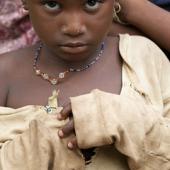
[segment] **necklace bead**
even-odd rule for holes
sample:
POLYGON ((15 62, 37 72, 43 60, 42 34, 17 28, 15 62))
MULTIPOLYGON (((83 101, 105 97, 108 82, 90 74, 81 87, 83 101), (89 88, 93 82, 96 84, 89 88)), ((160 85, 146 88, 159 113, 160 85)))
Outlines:
POLYGON ((52 85, 56 85, 58 81, 56 81, 58 80, 54 78, 50 81, 52 85))
POLYGON ((42 75, 45 80, 48 80, 49 78, 48 74, 45 73, 42 75))
POLYGON ((40 75, 41 73, 41 71, 39 70, 34 70, 36 71, 36 75, 40 75))
POLYGON ((65 77, 65 73, 59 73, 59 77, 60 79, 64 79, 65 77))

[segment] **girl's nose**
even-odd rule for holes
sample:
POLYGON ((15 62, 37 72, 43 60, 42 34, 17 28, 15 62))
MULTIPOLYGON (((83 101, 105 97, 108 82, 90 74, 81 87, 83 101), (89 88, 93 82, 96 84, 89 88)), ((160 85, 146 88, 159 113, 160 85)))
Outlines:
POLYGON ((66 19, 68 20, 65 20, 65 24, 63 24, 62 29, 62 33, 68 36, 75 37, 83 35, 86 31, 86 27, 84 23, 83 25, 83 22, 80 16, 74 15, 70 16, 66 19))

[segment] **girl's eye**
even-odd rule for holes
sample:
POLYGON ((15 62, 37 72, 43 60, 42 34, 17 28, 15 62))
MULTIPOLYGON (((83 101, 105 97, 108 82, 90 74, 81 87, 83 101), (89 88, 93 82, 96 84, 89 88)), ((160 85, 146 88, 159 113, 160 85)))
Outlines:
POLYGON ((55 1, 45 1, 47 2, 43 2, 44 6, 49 10, 51 11, 55 11, 60 10, 61 7, 59 3, 55 1))
POLYGON ((94 11, 98 9, 100 6, 102 2, 102 0, 87 0, 85 4, 85 8, 90 11, 94 11))

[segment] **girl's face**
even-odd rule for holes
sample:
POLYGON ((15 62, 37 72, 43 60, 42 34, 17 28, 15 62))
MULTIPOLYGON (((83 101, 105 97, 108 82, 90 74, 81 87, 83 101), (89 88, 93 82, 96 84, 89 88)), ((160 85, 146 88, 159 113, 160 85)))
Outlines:
POLYGON ((77 60, 81 60, 86 58, 93 54, 98 49, 100 44, 103 40, 107 34, 112 24, 112 15, 114 0, 26 0, 26 8, 28 8, 31 20, 34 28, 41 40, 47 45, 48 49, 54 53, 57 56, 63 59, 72 61, 77 60))

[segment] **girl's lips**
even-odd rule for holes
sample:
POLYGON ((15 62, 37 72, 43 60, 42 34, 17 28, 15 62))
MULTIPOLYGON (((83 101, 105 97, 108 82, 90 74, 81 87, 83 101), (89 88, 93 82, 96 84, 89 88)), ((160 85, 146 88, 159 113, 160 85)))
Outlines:
POLYGON ((88 45, 87 44, 80 42, 74 42, 76 43, 70 42, 72 43, 66 43, 59 46, 70 47, 80 47, 88 45))
POLYGON ((60 48, 63 52, 71 54, 82 53, 86 51, 88 47, 88 45, 87 44, 79 43, 66 43, 68 44, 60 45, 60 48))

